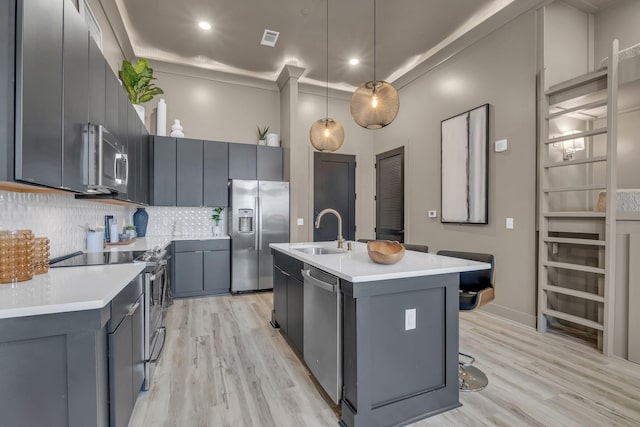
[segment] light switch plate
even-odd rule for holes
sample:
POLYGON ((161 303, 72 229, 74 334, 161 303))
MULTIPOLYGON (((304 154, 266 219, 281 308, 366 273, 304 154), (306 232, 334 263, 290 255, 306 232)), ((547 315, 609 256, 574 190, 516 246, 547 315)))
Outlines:
POLYGON ((509 229, 513 229, 514 227, 514 219, 512 218, 506 218, 506 228, 509 229))
POLYGON ((431 218, 437 218, 437 211, 435 210, 431 210, 429 211, 428 212, 428 217, 431 218))
POLYGON ((495 141, 495 152, 503 152, 507 150, 508 148, 508 143, 507 139, 501 139, 503 140, 499 140, 495 141))
POLYGON ((405 312, 405 331, 410 330, 416 329, 416 309, 414 308, 412 309, 406 309, 405 312))
POLYGON ((302 218, 297 218, 297 225, 300 226, 304 225, 304 219, 302 218))

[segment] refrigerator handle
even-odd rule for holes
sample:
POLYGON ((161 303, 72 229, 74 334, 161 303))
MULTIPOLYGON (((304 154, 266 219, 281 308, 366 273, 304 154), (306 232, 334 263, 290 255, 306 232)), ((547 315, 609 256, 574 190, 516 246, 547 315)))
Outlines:
POLYGON ((263 241, 263 235, 262 237, 263 229, 262 208, 262 199, 259 195, 258 200, 258 234, 259 232, 258 239, 258 248, 261 252, 262 251, 263 241))
MULTIPOLYGON (((258 234, 258 230, 255 229, 256 225, 254 220, 254 248, 257 251, 259 249, 258 234)), ((260 218, 259 217, 260 215, 259 208, 258 197, 254 198, 255 217, 260 218)), ((253 219, 255 220, 256 218, 253 219)))

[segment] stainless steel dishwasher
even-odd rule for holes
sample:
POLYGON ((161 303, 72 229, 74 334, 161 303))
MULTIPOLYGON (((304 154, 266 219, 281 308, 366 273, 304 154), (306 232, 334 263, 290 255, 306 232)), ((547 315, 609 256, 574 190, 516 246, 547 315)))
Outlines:
POLYGON ((304 299, 303 354, 305 362, 319 383, 337 405, 341 399, 342 377, 342 358, 341 331, 342 319, 340 283, 338 278, 305 263, 302 273, 304 280, 304 299))

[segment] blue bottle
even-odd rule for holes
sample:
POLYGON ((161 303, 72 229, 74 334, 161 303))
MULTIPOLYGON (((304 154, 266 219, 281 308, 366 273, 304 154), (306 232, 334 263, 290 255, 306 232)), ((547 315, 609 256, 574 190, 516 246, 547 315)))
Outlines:
POLYGON ((136 229, 136 233, 138 237, 145 237, 148 221, 148 214, 144 208, 137 208, 136 212, 133 215, 133 222, 136 229))

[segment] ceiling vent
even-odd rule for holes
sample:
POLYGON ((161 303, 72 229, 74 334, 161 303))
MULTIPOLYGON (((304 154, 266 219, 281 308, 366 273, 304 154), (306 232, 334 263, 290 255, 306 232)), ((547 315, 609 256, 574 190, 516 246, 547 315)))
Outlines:
POLYGON ((279 34, 279 32, 267 29, 265 29, 261 42, 261 45, 269 46, 271 47, 275 47, 279 34))

